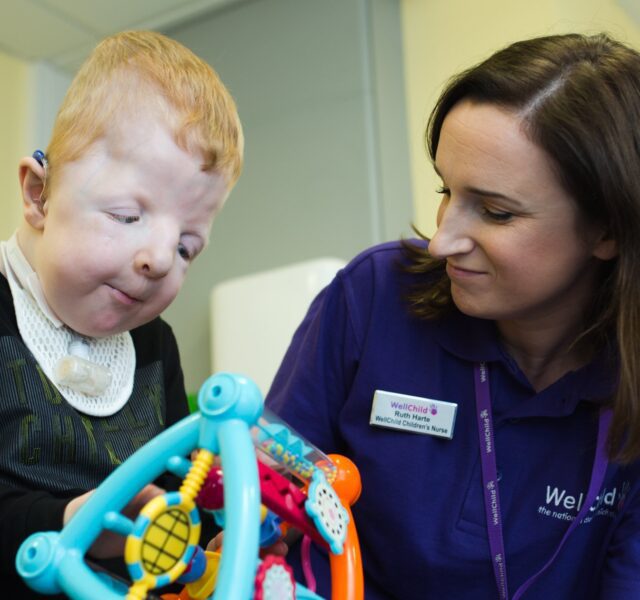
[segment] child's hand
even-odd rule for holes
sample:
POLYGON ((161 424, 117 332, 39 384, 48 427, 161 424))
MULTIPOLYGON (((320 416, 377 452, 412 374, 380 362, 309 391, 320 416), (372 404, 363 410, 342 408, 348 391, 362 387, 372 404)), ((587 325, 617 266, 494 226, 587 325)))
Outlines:
MULTIPOLYGON (((264 548, 260 548, 259 554, 262 559, 267 554, 272 554, 280 556, 286 556, 289 546, 282 540, 278 540, 271 546, 264 548)), ((221 552, 222 548, 223 532, 220 532, 209 542, 206 548, 207 551, 221 552)))
POLYGON ((264 558, 266 556, 270 554, 284 557, 287 555, 289 547, 284 540, 279 540, 270 546, 264 548, 260 548, 259 554, 260 558, 264 558))
MULTIPOLYGON (((95 558, 109 558, 122 556, 124 550, 125 538, 122 536, 109 531, 104 531, 89 549, 89 553, 95 558)), ((125 507, 121 513, 131 519, 135 518, 142 507, 155 497, 164 493, 166 491, 150 483, 142 489, 125 507)), ((64 512, 63 521, 64 526, 88 500, 95 490, 92 490, 84 494, 71 500, 67 505, 64 512)))

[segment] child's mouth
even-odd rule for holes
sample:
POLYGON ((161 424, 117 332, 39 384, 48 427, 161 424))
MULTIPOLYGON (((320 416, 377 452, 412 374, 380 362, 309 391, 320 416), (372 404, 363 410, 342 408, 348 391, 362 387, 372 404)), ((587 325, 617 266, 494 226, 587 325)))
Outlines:
POLYGON ((131 305, 140 302, 140 300, 115 287, 108 285, 108 286, 112 291, 112 293, 116 299, 122 303, 127 305, 131 305))

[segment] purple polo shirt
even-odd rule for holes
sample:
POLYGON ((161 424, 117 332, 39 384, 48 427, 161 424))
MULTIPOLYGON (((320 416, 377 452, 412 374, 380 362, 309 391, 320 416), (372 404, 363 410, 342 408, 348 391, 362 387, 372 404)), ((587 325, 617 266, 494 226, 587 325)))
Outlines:
MULTIPOLYGON (((363 554, 367 600, 496 599, 498 595, 490 558, 482 486, 473 371, 476 361, 488 363, 495 431, 495 444, 510 596, 550 558, 586 496, 595 450, 598 408, 613 389, 615 370, 604 354, 588 366, 569 374, 537 394, 517 366, 500 345, 494 322, 467 317, 456 311, 437 321, 424 321, 411 316, 403 298, 416 277, 400 270, 403 255, 398 242, 373 247, 356 257, 314 301, 293 339, 267 398, 267 404, 310 441, 326 452, 345 453, 357 464, 362 477, 363 493, 353 509, 363 554), (457 416, 452 440, 369 425, 374 392, 378 390, 457 403, 457 416)), ((639 464, 623 467, 610 464, 599 497, 585 522, 577 527, 550 568, 523 597, 529 598, 625 600, 640 597, 640 499, 639 464)), ((320 552, 314 552, 314 569, 318 582, 318 594, 330 598, 328 566, 320 552)), ((294 549, 289 562, 297 562, 294 549)))

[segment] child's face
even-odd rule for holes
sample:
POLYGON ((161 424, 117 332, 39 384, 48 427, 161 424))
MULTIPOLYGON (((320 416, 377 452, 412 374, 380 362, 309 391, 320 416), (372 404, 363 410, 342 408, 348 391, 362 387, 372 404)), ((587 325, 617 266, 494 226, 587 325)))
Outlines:
POLYGON ((135 328, 155 318, 174 300, 182 284, 190 263, 207 243, 214 214, 221 206, 226 193, 226 186, 222 175, 200 171, 201 160, 178 147, 167 129, 153 119, 142 116, 128 121, 108 132, 105 138, 96 142, 82 158, 63 167, 56 177, 45 206, 45 214, 32 261, 50 307, 65 324, 84 335, 100 337, 135 328))

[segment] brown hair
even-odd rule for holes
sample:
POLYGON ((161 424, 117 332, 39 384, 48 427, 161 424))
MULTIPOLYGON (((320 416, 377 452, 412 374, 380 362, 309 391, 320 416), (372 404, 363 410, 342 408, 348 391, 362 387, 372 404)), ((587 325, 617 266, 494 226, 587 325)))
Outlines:
MULTIPOLYGON (((449 80, 430 117, 426 134, 426 143, 430 156, 434 161, 444 119, 453 106, 463 99, 492 104, 515 112, 521 119, 528 136, 548 154, 565 189, 588 221, 598 223, 617 244, 619 256, 607 263, 581 338, 597 348, 614 343, 619 362, 619 380, 613 403, 614 416, 609 437, 610 453, 623 463, 640 458, 640 264, 640 97, 640 53, 604 34, 593 35, 567 34, 530 39, 513 44, 449 80)), ((410 270, 415 273, 432 273, 422 284, 411 291, 410 300, 416 313, 425 318, 437 317, 452 306, 449 282, 442 264, 416 245, 405 244, 410 260, 410 270)))
POLYGON ((77 73, 68 90, 57 116, 47 154, 49 166, 48 185, 58 169, 65 164, 79 158, 97 140, 104 136, 109 125, 125 111, 135 115, 135 111, 148 110, 156 111, 174 131, 176 142, 183 149, 203 156, 202 170, 222 173, 230 189, 239 176, 242 167, 243 137, 241 126, 234 101, 212 68, 180 43, 156 32, 146 31, 127 31, 108 37, 99 43, 77 73))

